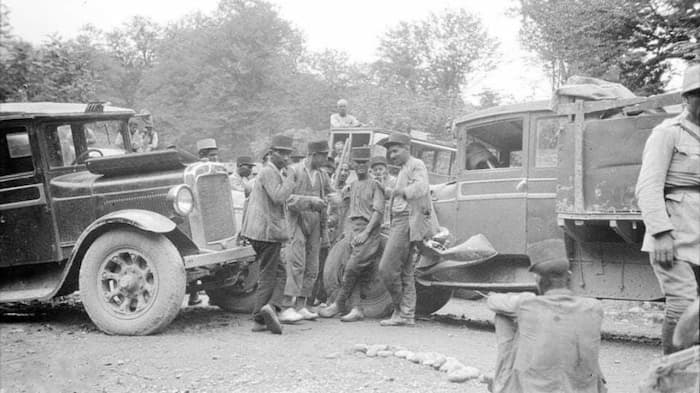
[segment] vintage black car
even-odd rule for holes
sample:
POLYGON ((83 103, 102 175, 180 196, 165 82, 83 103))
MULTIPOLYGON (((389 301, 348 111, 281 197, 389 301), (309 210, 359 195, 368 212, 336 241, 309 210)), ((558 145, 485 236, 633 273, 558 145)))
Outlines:
POLYGON ((23 302, 31 300, 47 300, 79 290, 82 302, 93 323, 109 334, 144 335, 162 330, 176 317, 187 291, 206 290, 213 303, 230 310, 250 310, 257 275, 252 247, 238 244, 230 185, 225 168, 217 163, 188 161, 181 151, 170 149, 146 153, 131 153, 132 139, 127 124, 135 114, 132 110, 98 104, 13 103, 0 105, 0 302, 23 302))

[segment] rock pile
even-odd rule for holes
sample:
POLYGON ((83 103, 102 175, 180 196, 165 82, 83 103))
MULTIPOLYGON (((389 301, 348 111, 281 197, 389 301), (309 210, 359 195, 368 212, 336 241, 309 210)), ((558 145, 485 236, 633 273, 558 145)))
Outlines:
POLYGON ((353 348, 354 352, 362 353, 369 357, 388 357, 393 356, 398 358, 405 359, 411 362, 422 365, 447 374, 447 378, 450 382, 461 383, 473 379, 485 379, 479 369, 465 365, 455 358, 446 356, 442 354, 434 352, 414 352, 401 347, 391 346, 380 344, 371 345, 363 344, 356 344, 353 348))

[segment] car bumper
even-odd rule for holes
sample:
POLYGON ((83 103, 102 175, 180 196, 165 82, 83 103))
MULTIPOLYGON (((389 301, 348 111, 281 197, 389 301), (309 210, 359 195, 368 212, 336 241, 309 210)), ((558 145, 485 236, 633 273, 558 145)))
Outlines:
POLYGON ((184 262, 186 269, 211 265, 254 261, 256 256, 255 252, 251 246, 243 246, 217 251, 201 251, 199 254, 184 256, 184 262))

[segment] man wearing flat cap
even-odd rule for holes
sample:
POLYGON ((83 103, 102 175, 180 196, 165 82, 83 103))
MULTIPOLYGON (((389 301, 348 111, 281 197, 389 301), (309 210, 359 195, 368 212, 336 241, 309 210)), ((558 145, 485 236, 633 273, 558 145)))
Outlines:
POLYGON ((692 64, 685 70, 681 92, 685 107, 680 115, 666 120, 654 128, 648 138, 643 152, 642 163, 636 187, 636 195, 646 230, 642 250, 649 253, 651 264, 665 296, 665 314, 662 329, 663 354, 670 354, 679 350, 673 344, 672 339, 675 327, 681 315, 698 295, 698 280, 700 276, 700 64, 692 64))
MULTIPOLYGON (((384 193, 381 186, 369 176, 368 162, 370 158, 371 149, 367 147, 352 148, 351 156, 358 179, 349 186, 349 207, 347 215, 349 219, 350 228, 342 242, 349 242, 351 249, 350 255, 345 265, 340 291, 335 300, 331 305, 321 310, 319 314, 323 317, 332 317, 346 310, 346 304, 363 274, 366 275, 372 272, 372 264, 376 261, 381 245, 381 226, 385 205, 384 193)), ((350 322, 362 320, 364 315, 361 309, 356 305, 352 305, 350 312, 341 317, 341 321, 350 322)))
POLYGON ((595 299, 575 296, 569 288, 570 280, 569 265, 563 239, 550 239, 535 244, 528 248, 531 265, 530 270, 534 275, 539 294, 523 293, 490 294, 487 300, 488 307, 497 314, 494 321, 498 345, 498 354, 492 392, 497 393, 582 392, 598 393, 607 391, 604 378, 599 365, 600 338, 603 312, 600 302, 595 299))
POLYGON ((287 278, 284 292, 285 296, 285 305, 289 305, 280 315, 280 321, 285 322, 294 322, 300 319, 313 320, 319 316, 315 313, 310 311, 307 306, 306 301, 310 297, 319 272, 319 256, 321 244, 321 237, 326 226, 322 219, 327 206, 326 197, 331 191, 330 180, 320 168, 327 160, 329 148, 326 140, 308 143, 308 156, 302 161, 289 167, 289 172, 294 174, 296 181, 292 194, 287 201, 290 240, 285 246, 283 254, 287 269, 287 278), (296 298, 295 303, 290 305, 292 298, 296 298))
POLYGON ((253 331, 259 332, 267 330, 280 335, 283 331, 276 313, 283 307, 282 298, 286 281, 286 271, 280 257, 282 244, 290 238, 285 213, 285 204, 295 187, 295 179, 293 171, 285 171, 292 151, 292 138, 282 135, 276 135, 272 139, 268 153, 268 161, 259 172, 253 185, 245 215, 242 223, 241 236, 249 240, 257 255, 260 272, 253 315, 254 322, 253 331))
POLYGON ((255 164, 250 156, 239 156, 236 161, 237 170, 229 177, 230 179, 232 189, 238 191, 243 192, 247 198, 252 190, 253 181, 250 177, 255 164))
POLYGON ((198 153, 198 156, 201 161, 205 161, 218 162, 218 147, 215 140, 212 138, 205 138, 197 141, 196 145, 198 153))
POLYGON ((416 297, 414 274, 414 264, 412 254, 419 243, 431 236, 435 232, 429 189, 428 173, 423 161, 411 156, 409 148, 411 139, 407 134, 394 133, 379 142, 387 149, 390 160, 401 167, 390 200, 390 209, 391 219, 389 235, 379 266, 379 273, 383 282, 391 296, 394 306, 394 311, 391 318, 380 322, 382 326, 414 325, 416 297))

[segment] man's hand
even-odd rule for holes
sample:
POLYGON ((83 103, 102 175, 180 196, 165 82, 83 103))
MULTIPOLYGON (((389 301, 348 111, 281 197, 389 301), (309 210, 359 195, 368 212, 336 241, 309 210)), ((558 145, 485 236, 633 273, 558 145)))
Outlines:
POLYGON ((319 197, 311 197, 310 202, 311 208, 314 210, 319 211, 319 212, 324 210, 327 206, 327 204, 325 200, 319 197))
POLYGON ((353 238, 352 243, 353 246, 357 246, 362 244, 366 242, 369 236, 369 232, 363 231, 353 238))
POLYGON ((668 231, 654 236, 653 245, 654 250, 653 257, 654 262, 658 263, 662 268, 667 269, 671 268, 673 266, 674 256, 674 239, 670 231, 668 231))

